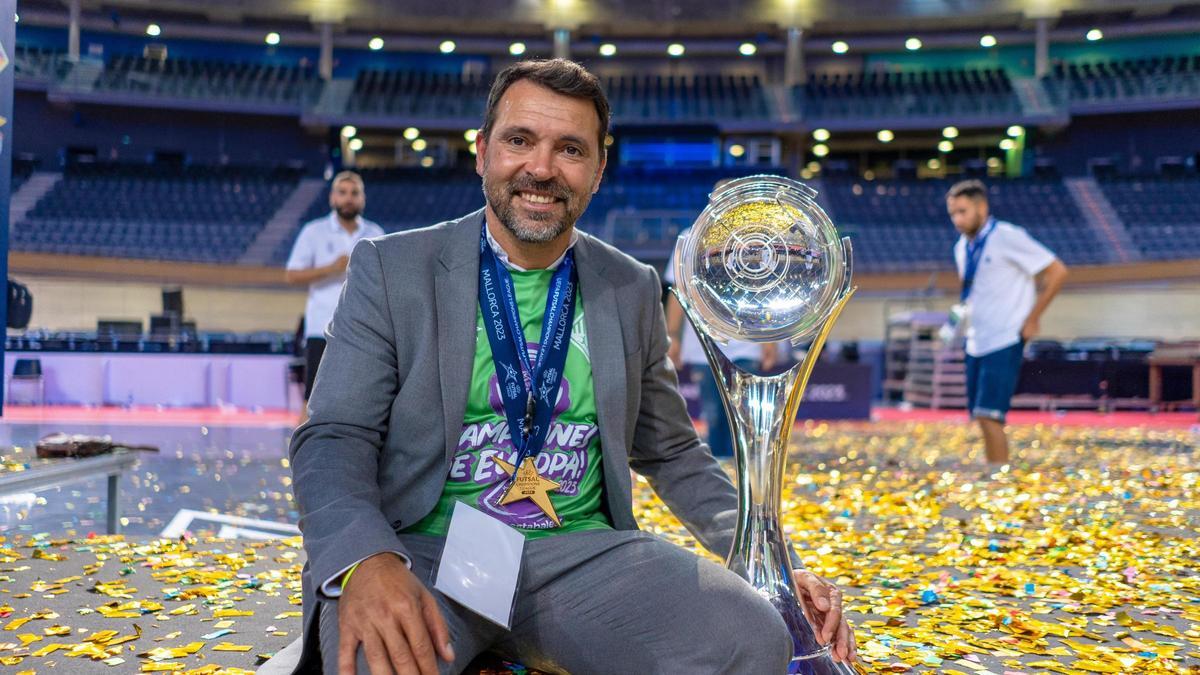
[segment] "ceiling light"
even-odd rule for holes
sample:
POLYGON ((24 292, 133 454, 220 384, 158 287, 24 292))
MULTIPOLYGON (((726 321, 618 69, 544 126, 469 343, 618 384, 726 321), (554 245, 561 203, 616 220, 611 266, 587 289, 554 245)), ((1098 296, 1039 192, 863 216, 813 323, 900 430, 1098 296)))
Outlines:
POLYGON ((941 169, 941 160, 934 158, 928 160, 926 166, 931 170, 935 171, 941 169))
POLYGON ((265 37, 265 43, 272 46, 280 44, 281 39, 280 34, 276 32, 269 32, 265 37))
POLYGON ((988 157, 986 164, 991 168, 998 168, 1002 166, 1002 162, 1000 158, 996 157, 988 157))
POLYGON ((839 54, 844 54, 848 52, 849 48, 848 44, 844 41, 839 41, 832 42, 831 48, 834 53, 839 54))
POLYGON ((828 141, 831 136, 830 132, 826 129, 822 128, 818 128, 813 131, 812 134, 813 139, 819 142, 824 142, 828 141))
POLYGON ((363 149, 364 143, 362 139, 358 138, 354 138, 349 142, 348 146, 352 151, 357 152, 363 149))
POLYGON ((1025 129, 1019 125, 1011 125, 1007 130, 1007 135, 1014 138, 1018 137, 1025 133, 1025 129))
POLYGON ((378 51, 383 49, 384 45, 384 40, 380 37, 374 37, 369 41, 368 46, 370 50, 374 51, 378 51))
POLYGON ((1103 33, 1099 28, 1095 28, 1090 30, 1086 33, 1086 39, 1089 41, 1100 41, 1103 37, 1103 33))
POLYGON ((404 130, 403 135, 404 138, 411 141, 417 139, 420 135, 420 130, 414 127, 409 127, 404 130))
POLYGON ((894 138, 894 133, 890 130, 884 129, 877 132, 877 139, 881 142, 886 143, 891 142, 894 138))
POLYGON ((448 54, 454 52, 456 48, 456 43, 451 40, 446 40, 441 42, 439 46, 439 51, 444 54, 448 54))
POLYGON ((434 158, 430 156, 424 156, 420 161, 420 166, 427 168, 432 167, 434 163, 434 158))
POLYGON ((992 35, 988 34, 981 37, 979 42, 981 47, 990 48, 996 46, 997 42, 996 38, 992 35))
POLYGON ((685 48, 683 44, 679 43, 673 43, 668 46, 667 51, 668 54, 673 57, 678 57, 682 56, 685 52, 685 48))
POLYGON ((521 42, 515 42, 509 45, 509 53, 514 56, 519 56, 525 53, 526 49, 525 43, 521 42))
POLYGON ((813 155, 817 157, 826 157, 829 153, 829 147, 824 144, 818 144, 813 146, 812 151, 813 155))
POLYGON ((357 131, 356 127, 350 125, 346 125, 341 130, 341 137, 348 139, 355 137, 357 135, 357 131))
POLYGON ((427 140, 420 138, 416 138, 412 143, 412 149, 417 152, 422 152, 426 149, 427 145, 427 140))
POLYGON ((951 139, 957 138, 959 135, 959 131, 956 127, 952 126, 948 126, 943 129, 942 133, 944 138, 951 139))
POLYGON ((755 44, 749 42, 745 42, 740 45, 738 50, 741 55, 746 56, 752 56, 757 53, 757 48, 755 44))
POLYGON ((741 158, 745 153, 745 147, 739 144, 734 144, 729 147, 728 151, 730 155, 736 158, 741 158))
POLYGON ((905 47, 910 51, 916 51, 921 49, 922 45, 922 41, 918 38, 912 37, 914 38, 908 38, 905 43, 905 47))
POLYGON ((478 134, 478 130, 474 129, 470 129, 465 131, 463 135, 465 140, 469 143, 472 143, 476 141, 478 134))
POLYGON ((146 27, 145 31, 146 35, 153 37, 157 37, 161 35, 161 28, 158 24, 152 23, 146 27))
POLYGON ((476 142, 472 142, 469 146, 468 148, 469 152, 473 155, 477 154, 477 146, 476 142))
POLYGON ((1013 149, 1016 147, 1016 143, 1012 139, 1006 138, 999 143, 999 147, 1003 150, 1008 151, 1013 149))
POLYGON ((938 150, 943 153, 948 153, 953 151, 954 145, 952 141, 948 140, 943 140, 938 143, 938 150))
POLYGON ((605 43, 600 45, 599 50, 598 49, 600 55, 606 57, 610 57, 616 54, 617 50, 616 46, 611 43, 605 43))
POLYGON ((816 172, 820 170, 820 163, 814 160, 808 163, 805 168, 812 172, 816 172))

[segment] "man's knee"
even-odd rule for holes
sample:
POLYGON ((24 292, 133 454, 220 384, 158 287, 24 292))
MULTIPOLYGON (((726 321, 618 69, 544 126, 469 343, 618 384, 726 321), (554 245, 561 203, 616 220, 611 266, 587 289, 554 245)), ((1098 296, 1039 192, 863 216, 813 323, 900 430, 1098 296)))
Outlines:
POLYGON ((712 665, 723 664, 712 672, 731 673, 760 673, 767 675, 786 672, 794 650, 792 637, 779 611, 764 597, 743 582, 736 591, 713 598, 712 608, 716 619, 722 627, 723 637, 706 646, 712 650, 707 659, 712 665))
POLYGON ((739 651, 739 666, 733 672, 778 673, 786 673, 790 661, 794 653, 794 644, 791 634, 779 612, 765 599, 754 610, 745 617, 744 629, 738 633, 739 651))

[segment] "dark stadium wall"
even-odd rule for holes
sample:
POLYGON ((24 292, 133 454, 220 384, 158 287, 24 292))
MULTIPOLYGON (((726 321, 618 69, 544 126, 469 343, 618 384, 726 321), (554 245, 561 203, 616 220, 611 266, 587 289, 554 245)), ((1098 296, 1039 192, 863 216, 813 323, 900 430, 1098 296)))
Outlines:
POLYGON ((321 170, 326 158, 324 129, 310 135, 295 118, 211 113, 141 108, 124 108, 80 104, 64 107, 47 102, 45 94, 37 92, 16 92, 16 114, 27 121, 23 132, 15 140, 15 153, 36 155, 44 171, 59 167, 59 158, 66 147, 92 147, 100 160, 143 161, 157 150, 183 152, 194 163, 271 164, 301 160, 311 171, 321 170))
POLYGON ((1200 147, 1200 116, 1194 109, 1150 113, 1099 115, 1074 115, 1070 125, 1056 134, 1039 132, 1035 146, 1037 156, 1051 157, 1063 175, 1083 175, 1088 173, 1088 161, 1093 158, 1106 158, 1112 160, 1116 169, 1122 173, 1153 173, 1156 169, 1156 158, 1168 156, 1179 157, 1191 163, 1194 171, 1200 147))

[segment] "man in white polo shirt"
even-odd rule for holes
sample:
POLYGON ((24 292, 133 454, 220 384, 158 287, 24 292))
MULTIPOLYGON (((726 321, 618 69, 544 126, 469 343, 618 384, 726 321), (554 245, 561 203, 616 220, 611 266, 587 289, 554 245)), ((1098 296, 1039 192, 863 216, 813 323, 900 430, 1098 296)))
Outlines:
POLYGON ((954 248, 955 261, 962 283, 960 303, 955 311, 968 319, 966 340, 967 410, 979 425, 984 439, 987 461, 992 464, 1008 463, 1009 454, 1004 424, 1020 371, 1025 343, 1039 333, 1041 317, 1069 274, 1067 268, 1052 252, 1029 235, 1024 229, 994 218, 989 213, 987 188, 979 180, 967 180, 954 184, 946 194, 947 209, 955 227, 961 235, 954 248))
MULTIPOLYGON (((666 313, 668 335, 671 341, 668 355, 677 370, 684 364, 701 373, 700 390, 702 415, 707 427, 707 442, 713 455, 720 457, 731 457, 734 453, 731 428, 720 396, 719 385, 707 361, 703 348, 675 294, 668 294, 666 313)), ((775 365, 778 351, 775 343, 762 344, 738 341, 732 341, 720 346, 726 357, 743 369, 768 371, 775 365)), ((675 282, 674 257, 673 251, 663 276, 664 281, 672 286, 675 282)))
POLYGON ((361 217, 366 201, 363 179, 356 173, 344 170, 334 177, 330 191, 331 212, 326 216, 307 223, 298 235, 286 265, 285 280, 291 284, 309 286, 305 317, 305 402, 309 400, 318 367, 326 345, 325 331, 338 302, 350 253, 360 239, 381 236, 385 233, 378 225, 361 217))

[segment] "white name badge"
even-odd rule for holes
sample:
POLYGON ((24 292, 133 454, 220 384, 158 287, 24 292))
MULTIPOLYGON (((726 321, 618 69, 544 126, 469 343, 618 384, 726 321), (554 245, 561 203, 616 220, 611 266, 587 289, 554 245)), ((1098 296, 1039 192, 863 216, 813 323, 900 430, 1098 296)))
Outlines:
POLYGON ((511 627, 514 598, 520 571, 525 536, 513 528, 461 502, 456 502, 434 585, 437 590, 483 617, 507 629, 511 627))

